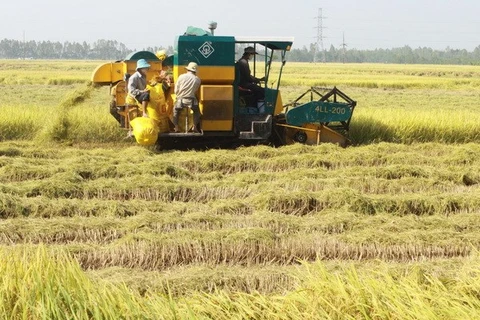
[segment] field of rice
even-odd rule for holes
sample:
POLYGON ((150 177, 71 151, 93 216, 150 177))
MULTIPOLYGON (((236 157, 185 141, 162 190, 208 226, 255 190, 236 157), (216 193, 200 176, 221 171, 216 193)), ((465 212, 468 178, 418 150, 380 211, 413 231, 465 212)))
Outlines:
POLYGON ((480 66, 459 66, 287 63, 284 71, 282 96, 285 104, 313 86, 336 86, 358 102, 351 124, 350 138, 354 145, 344 149, 334 145, 306 146, 300 144, 276 148, 265 146, 241 147, 235 150, 163 151, 142 147, 127 139, 108 111, 108 87, 94 88, 87 83, 91 73, 100 61, 0 61, 0 196, 0 319, 480 319, 480 102, 480 66))

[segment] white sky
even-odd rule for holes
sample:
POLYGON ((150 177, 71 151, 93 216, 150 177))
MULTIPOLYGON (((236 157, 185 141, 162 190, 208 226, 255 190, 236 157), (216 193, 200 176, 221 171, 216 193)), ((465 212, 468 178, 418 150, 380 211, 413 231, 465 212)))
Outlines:
POLYGON ((443 50, 447 48, 472 50, 480 44, 480 0, 459 0, 455 1, 437 0, 360 0, 344 0, 316 1, 310 0, 270 0, 244 1, 220 0, 145 0, 141 1, 111 0, 23 0, 19 1, 3 0, 0 6, 0 39, 48 41, 94 42, 99 39, 116 40, 123 43, 129 48, 138 50, 150 46, 166 47, 173 44, 176 35, 182 34, 189 25, 206 29, 209 21, 216 21, 218 25, 215 35, 295 37, 294 48, 300 48, 316 42, 318 9, 322 8, 324 17, 323 44, 327 50, 332 44, 338 49, 342 44, 343 33, 348 48, 367 49, 400 47, 406 45, 413 48, 426 47, 443 50))

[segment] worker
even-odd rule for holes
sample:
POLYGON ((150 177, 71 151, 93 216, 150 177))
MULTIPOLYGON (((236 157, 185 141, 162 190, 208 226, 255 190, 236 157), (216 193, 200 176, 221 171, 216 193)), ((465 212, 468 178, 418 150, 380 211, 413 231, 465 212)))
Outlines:
POLYGON ((158 84, 161 84, 164 91, 164 94, 167 94, 173 81, 172 82, 172 77, 171 73, 164 70, 161 70, 153 76, 150 82, 150 86, 154 86, 158 84))
POLYGON ((196 75, 198 65, 194 62, 190 62, 185 68, 188 72, 179 76, 175 84, 174 90, 176 97, 176 101, 174 105, 173 116, 174 131, 179 133, 178 120, 179 112, 185 107, 190 108, 193 112, 194 132, 199 133, 200 131, 200 112, 198 100, 196 95, 201 83, 201 79, 196 75))
POLYGON ((160 50, 155 53, 155 54, 157 58, 161 61, 165 60, 167 58, 167 54, 166 50, 160 50))
POLYGON ((171 73, 169 72, 167 72, 164 79, 162 83, 163 89, 165 94, 167 94, 170 89, 173 82, 173 77, 171 73))
POLYGON ((265 77, 259 78, 254 77, 251 73, 249 65, 248 60, 250 60, 252 56, 258 54, 253 47, 246 47, 242 56, 237 62, 237 66, 239 73, 239 80, 238 85, 243 88, 250 90, 254 93, 255 101, 264 100, 265 96, 265 91, 262 87, 257 84, 265 80, 265 77))
POLYGON ((155 54, 158 59, 162 62, 162 71, 160 71, 159 75, 162 79, 162 83, 163 89, 165 94, 167 94, 170 88, 172 82, 172 73, 169 67, 163 64, 165 59, 167 58, 167 51, 163 49, 162 50, 158 50, 155 54))
POLYGON ((162 87, 165 95, 167 95, 171 87, 173 82, 173 78, 172 73, 170 70, 164 71, 166 70, 163 70, 159 72, 159 73, 156 77, 156 79, 160 79, 162 80, 158 82, 162 84, 162 87))
POLYGON ((150 101, 147 106, 147 111, 148 117, 159 123, 164 119, 164 117, 167 113, 167 105, 165 95, 163 88, 163 84, 165 81, 166 75, 165 71, 161 70, 163 71, 154 74, 147 87, 149 89, 150 101))
POLYGON ((141 104, 142 112, 143 117, 148 117, 147 111, 147 107, 150 97, 149 90, 146 89, 147 81, 147 72, 150 68, 150 64, 144 59, 139 59, 137 62, 136 71, 133 75, 129 77, 128 82, 128 94, 133 97, 141 104))

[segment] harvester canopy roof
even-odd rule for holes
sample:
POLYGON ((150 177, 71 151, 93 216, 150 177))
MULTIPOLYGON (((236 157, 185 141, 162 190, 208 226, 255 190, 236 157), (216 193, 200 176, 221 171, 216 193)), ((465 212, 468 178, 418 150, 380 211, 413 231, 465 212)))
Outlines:
POLYGON ((293 37, 235 37, 235 42, 238 43, 259 44, 264 46, 272 50, 284 50, 289 51, 293 43, 294 39, 293 37))

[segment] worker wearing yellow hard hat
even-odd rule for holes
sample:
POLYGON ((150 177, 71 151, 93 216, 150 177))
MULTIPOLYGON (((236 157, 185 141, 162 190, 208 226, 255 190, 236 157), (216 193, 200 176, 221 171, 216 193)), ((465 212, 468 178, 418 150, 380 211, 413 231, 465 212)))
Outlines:
POLYGON ((162 61, 166 59, 167 58, 167 54, 165 50, 160 50, 155 53, 155 54, 158 59, 162 61))

